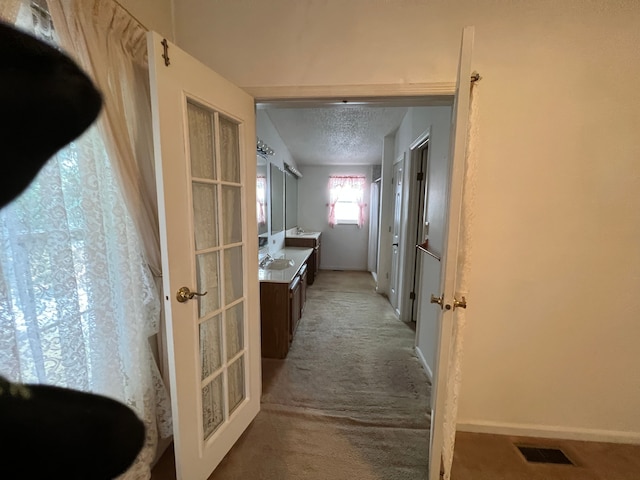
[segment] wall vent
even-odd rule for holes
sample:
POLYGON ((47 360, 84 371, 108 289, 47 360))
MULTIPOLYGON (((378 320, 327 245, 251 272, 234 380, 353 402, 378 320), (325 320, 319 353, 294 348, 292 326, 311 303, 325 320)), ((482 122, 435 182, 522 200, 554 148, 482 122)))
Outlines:
POLYGON ((564 453, 561 449, 554 448, 525 446, 516 446, 523 455, 527 462, 566 465, 575 465, 564 453))

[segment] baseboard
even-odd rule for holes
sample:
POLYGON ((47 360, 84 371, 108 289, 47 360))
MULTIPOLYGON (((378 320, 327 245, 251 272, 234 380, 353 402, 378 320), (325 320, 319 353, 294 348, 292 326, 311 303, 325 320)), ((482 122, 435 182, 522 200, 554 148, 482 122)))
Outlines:
POLYGON ((358 267, 354 266, 353 267, 337 266, 328 266, 323 264, 320 270, 324 270, 345 271, 355 271, 366 272, 369 271, 365 268, 358 267))
POLYGON ((431 369, 427 363, 425 358, 421 350, 418 346, 415 346, 415 351, 419 360, 423 367, 428 377, 430 382, 433 382, 433 374, 431 369))
POLYGON ((457 430, 464 432, 497 434, 501 435, 520 436, 555 439, 602 442, 628 444, 640 444, 640 433, 608 430, 588 429, 552 426, 525 424, 515 424, 495 422, 477 421, 471 421, 462 419, 457 422, 457 430))

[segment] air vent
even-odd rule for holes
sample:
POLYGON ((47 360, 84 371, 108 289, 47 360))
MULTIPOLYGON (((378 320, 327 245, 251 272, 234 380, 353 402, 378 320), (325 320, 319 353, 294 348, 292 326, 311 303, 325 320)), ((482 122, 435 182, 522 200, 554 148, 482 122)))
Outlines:
POLYGON ((517 446, 518 449, 527 461, 533 463, 557 464, 562 465, 575 465, 560 449, 554 448, 549 448, 525 446, 517 446))

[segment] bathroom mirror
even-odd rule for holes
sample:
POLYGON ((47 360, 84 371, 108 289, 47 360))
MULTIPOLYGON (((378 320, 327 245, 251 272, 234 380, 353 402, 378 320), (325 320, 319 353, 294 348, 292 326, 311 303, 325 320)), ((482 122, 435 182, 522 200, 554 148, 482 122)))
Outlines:
POLYGON ((284 230, 284 171, 279 168, 276 164, 271 163, 270 172, 270 185, 271 193, 270 197, 271 203, 271 235, 278 233, 284 230))
POLYGON ((258 237, 265 237, 268 235, 267 214, 268 210, 267 199, 267 160, 259 155, 257 155, 256 182, 257 219, 258 233, 258 237))
POLYGON ((285 228, 288 230, 297 226, 298 224, 297 216, 298 202, 298 178, 290 172, 285 172, 285 228))

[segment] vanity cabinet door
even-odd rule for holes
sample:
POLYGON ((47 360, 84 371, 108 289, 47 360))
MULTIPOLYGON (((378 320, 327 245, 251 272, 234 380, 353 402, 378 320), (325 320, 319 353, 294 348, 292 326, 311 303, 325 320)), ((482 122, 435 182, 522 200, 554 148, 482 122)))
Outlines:
POLYGON ((314 276, 318 275, 320 268, 320 251, 321 253, 320 244, 320 237, 319 237, 314 248, 313 257, 314 255, 314 276))
POLYGON ((291 326, 290 321, 290 285, 286 283, 279 283, 261 282, 260 287, 261 325, 261 337, 262 357, 269 358, 285 358, 289 350, 291 326))
POLYGON ((290 323, 289 340, 292 341, 300 319, 301 313, 301 285, 300 276, 296 276, 294 280, 290 285, 289 293, 290 292, 289 299, 290 297, 289 313, 290 323))
POLYGON ((307 277, 307 273, 308 269, 306 262, 302 267, 300 271, 301 295, 300 316, 302 316, 306 302, 307 277))

